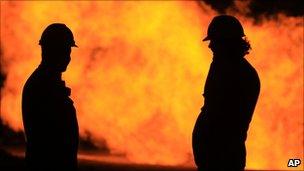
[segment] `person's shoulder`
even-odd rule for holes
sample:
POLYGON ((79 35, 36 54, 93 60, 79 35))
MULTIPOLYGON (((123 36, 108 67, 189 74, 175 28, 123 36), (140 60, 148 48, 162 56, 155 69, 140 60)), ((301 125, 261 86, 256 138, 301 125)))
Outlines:
POLYGON ((24 86, 23 91, 39 90, 39 88, 43 87, 43 86, 48 84, 47 81, 47 77, 45 77, 45 74, 37 68, 29 77, 25 83, 24 86))

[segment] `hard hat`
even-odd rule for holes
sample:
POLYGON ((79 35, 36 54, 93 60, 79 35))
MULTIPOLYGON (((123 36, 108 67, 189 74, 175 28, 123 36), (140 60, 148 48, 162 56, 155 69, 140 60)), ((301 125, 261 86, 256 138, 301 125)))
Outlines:
POLYGON ((244 36, 245 36, 243 28, 241 24, 235 17, 227 15, 221 15, 214 17, 210 24, 209 25, 207 35, 208 36, 204 38, 203 41, 205 41, 213 39, 232 38, 240 38, 244 36))
POLYGON ((43 46, 54 45, 61 45, 61 44, 65 45, 69 45, 73 47, 78 47, 75 43, 74 38, 72 32, 65 24, 59 23, 54 23, 50 25, 42 32, 41 38, 39 42, 39 45, 43 46))

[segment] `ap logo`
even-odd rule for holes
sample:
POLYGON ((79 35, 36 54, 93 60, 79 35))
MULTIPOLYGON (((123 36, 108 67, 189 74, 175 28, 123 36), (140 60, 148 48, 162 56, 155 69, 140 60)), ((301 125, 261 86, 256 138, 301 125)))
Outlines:
POLYGON ((290 167, 297 167, 301 164, 301 160, 299 159, 289 159, 287 166, 290 167))

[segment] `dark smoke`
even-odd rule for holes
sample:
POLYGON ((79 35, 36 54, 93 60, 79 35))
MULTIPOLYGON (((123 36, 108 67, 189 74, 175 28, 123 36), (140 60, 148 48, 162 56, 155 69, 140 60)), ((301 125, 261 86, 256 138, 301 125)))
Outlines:
POLYGON ((15 147, 24 148, 25 146, 25 142, 24 135, 22 131, 15 131, 8 126, 9 125, 4 124, 1 118, 0 119, 1 130, 0 147, 15 147))
POLYGON ((283 13, 288 16, 295 16, 293 17, 302 16, 304 13, 304 8, 303 1, 301 0, 265 0, 253 0, 249 5, 250 11, 249 15, 256 17, 263 15, 269 16, 278 14, 279 13, 283 13))
MULTIPOLYGON (((0 88, 2 88, 4 86, 5 76, 2 70, 0 70, 0 88)), ((2 68, 1 64, 0 67, 2 68)))
POLYGON ((286 15, 287 16, 291 16, 296 17, 303 16, 304 12, 304 5, 303 0, 252 0, 248 2, 247 3, 246 1, 247 5, 246 9, 238 9, 238 7, 234 4, 236 4, 236 0, 204 0, 200 1, 210 6, 219 13, 221 14, 225 13, 228 9, 233 10, 237 12, 242 11, 246 11, 245 14, 246 16, 255 18, 257 21, 260 17, 264 16, 270 18, 276 18, 277 15, 281 13, 286 15))
POLYGON ((102 139, 98 141, 98 145, 93 142, 97 142, 95 141, 94 141, 90 132, 86 131, 84 136, 80 138, 79 145, 80 150, 83 150, 89 152, 96 152, 104 154, 110 154, 110 152, 111 152, 106 140, 104 139, 102 139))
POLYGON ((221 0, 203 0, 201 1, 208 5, 212 7, 212 9, 217 11, 218 13, 222 14, 226 12, 226 11, 229 7, 233 7, 234 6, 234 2, 233 1, 235 0, 223 0, 225 1, 221 0))

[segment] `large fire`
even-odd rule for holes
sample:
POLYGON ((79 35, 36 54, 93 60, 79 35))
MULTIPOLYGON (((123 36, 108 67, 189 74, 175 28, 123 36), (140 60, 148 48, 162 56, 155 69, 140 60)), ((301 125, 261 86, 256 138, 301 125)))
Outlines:
MULTIPOLYGON (((38 41, 44 28, 52 22, 63 22, 73 30, 78 47, 72 50, 72 61, 64 77, 67 83, 72 89, 72 95, 77 111, 80 130, 83 137, 88 131, 96 144, 105 139, 111 150, 124 153, 131 162, 172 165, 192 165, 191 134, 197 116, 203 103, 202 91, 212 55, 207 44, 202 41, 209 23, 216 13, 206 6, 197 2, 188 1, 152 2, 85 2, 24 2, 18 1, 14 2, 1 2, 1 70, 7 75, 4 87, 1 91, 1 118, 15 130, 22 130, 21 103, 22 88, 27 78, 40 62, 40 49, 38 41)), ((240 19, 253 49, 247 58, 258 71, 261 81, 261 92, 251 125, 247 142, 247 169, 286 169, 288 158, 303 158, 303 19, 281 15, 275 20, 265 20, 256 26, 252 20, 234 13, 240 19)))

